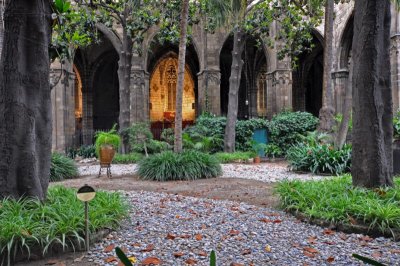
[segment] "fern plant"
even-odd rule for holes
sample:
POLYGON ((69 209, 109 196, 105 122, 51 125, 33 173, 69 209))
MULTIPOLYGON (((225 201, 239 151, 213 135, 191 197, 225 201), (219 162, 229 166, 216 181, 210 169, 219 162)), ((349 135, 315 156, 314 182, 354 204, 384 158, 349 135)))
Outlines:
POLYGON ((99 157, 99 154, 101 146, 105 145, 109 145, 113 146, 116 151, 120 146, 121 142, 121 138, 118 134, 116 130, 116 124, 114 124, 114 126, 110 130, 106 132, 102 131, 97 132, 95 136, 96 139, 95 144, 96 149, 96 153, 99 157))

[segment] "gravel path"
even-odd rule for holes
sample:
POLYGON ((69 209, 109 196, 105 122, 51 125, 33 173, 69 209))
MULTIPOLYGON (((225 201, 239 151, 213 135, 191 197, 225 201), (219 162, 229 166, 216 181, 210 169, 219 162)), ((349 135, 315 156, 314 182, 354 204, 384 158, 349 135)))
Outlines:
MULTIPOLYGON (((325 177, 315 175, 311 174, 299 174, 291 172, 284 166, 270 163, 257 164, 259 165, 251 164, 222 164, 223 174, 220 178, 238 178, 251 179, 271 183, 286 179, 293 180, 293 179, 308 180, 318 180, 325 177)), ((113 175, 117 176, 126 175, 134 175, 136 168, 136 164, 129 164, 127 165, 112 165, 111 169, 113 175)), ((79 167, 79 172, 81 176, 97 175, 99 170, 99 165, 84 165, 79 167)), ((103 173, 105 173, 105 169, 103 169, 103 173)))
POLYGON ((117 265, 117 261, 113 249, 116 246, 122 247, 129 256, 134 256, 138 261, 138 265, 146 259, 160 260, 162 265, 208 265, 208 253, 213 249, 217 251, 218 265, 362 265, 350 257, 353 252, 375 258, 389 265, 400 265, 400 244, 384 238, 372 239, 362 235, 340 233, 319 227, 301 223, 291 216, 279 211, 226 201, 219 201, 148 192, 124 192, 133 208, 130 212, 130 218, 119 231, 111 234, 101 243, 96 244, 84 259, 97 265, 117 265))

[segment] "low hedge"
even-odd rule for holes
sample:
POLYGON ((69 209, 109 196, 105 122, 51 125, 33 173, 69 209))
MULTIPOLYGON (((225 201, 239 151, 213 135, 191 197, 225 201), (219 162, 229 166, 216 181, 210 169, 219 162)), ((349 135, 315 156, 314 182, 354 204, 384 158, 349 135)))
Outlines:
MULTIPOLYGON (((0 265, 12 261, 17 252, 25 252, 29 254, 31 250, 39 248, 44 255, 55 244, 60 245, 64 248, 75 248, 76 243, 84 248, 84 232, 85 228, 84 211, 82 203, 77 199, 75 190, 58 186, 54 186, 49 189, 45 203, 35 199, 23 199, 18 201, 10 199, 4 199, 0 201, 1 210, 0 215, 0 265)), ((95 232, 105 228, 109 228, 116 229, 121 221, 127 214, 128 207, 119 193, 114 193, 98 191, 94 200, 90 202, 90 210, 89 215, 90 223, 89 228, 91 232, 95 232)))
POLYGON ((113 159, 113 163, 116 164, 129 164, 136 163, 142 159, 143 157, 143 155, 139 153, 135 153, 123 154, 116 153, 113 159))
POLYGON ((253 152, 242 152, 226 153, 220 152, 222 153, 217 153, 214 155, 220 163, 224 164, 225 163, 247 162, 249 159, 253 158, 254 154, 253 152))
POLYGON ((282 207, 288 211, 294 212, 298 212, 310 218, 324 220, 336 224, 363 224, 371 229, 378 230, 384 233, 391 230, 400 231, 400 178, 395 178, 395 187, 391 188, 383 188, 372 190, 353 187, 350 174, 345 176, 337 177, 319 181, 286 181, 282 182, 278 185, 276 190, 279 195, 282 207))
POLYGON ((65 179, 69 179, 74 178, 78 176, 78 170, 76 165, 74 161, 68 157, 58 153, 53 153, 51 159, 50 178, 50 182, 61 181, 65 179))
POLYGON ((210 178, 219 176, 223 172, 218 161, 214 156, 194 150, 188 150, 181 153, 175 153, 171 151, 163 152, 159 154, 152 155, 144 159, 139 162, 137 172, 140 178, 147 180, 163 181, 178 180, 194 180, 204 178, 210 178))

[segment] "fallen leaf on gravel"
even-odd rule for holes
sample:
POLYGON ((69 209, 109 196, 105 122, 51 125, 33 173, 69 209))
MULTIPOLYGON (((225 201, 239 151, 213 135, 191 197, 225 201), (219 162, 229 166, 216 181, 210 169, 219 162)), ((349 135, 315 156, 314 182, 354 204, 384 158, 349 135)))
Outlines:
POLYGON ((200 251, 196 254, 203 257, 207 257, 209 255, 204 251, 200 251))
POLYGON ((261 219, 258 220, 265 223, 269 223, 273 222, 273 221, 266 218, 263 218, 261 219))
POLYGON ((184 253, 182 252, 175 252, 177 253, 173 253, 174 257, 178 258, 184 256, 184 253))
POLYGON ((376 252, 372 254, 372 257, 377 258, 379 258, 383 255, 379 252, 376 252))
POLYGON ((335 232, 333 230, 329 229, 326 229, 322 232, 326 235, 333 235, 335 232))
POLYGON ((244 264, 232 262, 230 265, 231 266, 244 266, 244 264))
POLYGON ((244 255, 248 255, 252 253, 251 249, 246 249, 242 251, 241 254, 244 255))
POLYGON ((193 215, 198 215, 198 213, 191 209, 189 209, 188 212, 193 215))
POLYGON ((229 231, 229 235, 234 236, 239 234, 240 232, 237 230, 233 230, 233 229, 229 231))
POLYGON ((265 215, 268 216, 280 216, 280 214, 278 213, 270 213, 266 212, 265 215))
POLYGON ((265 250, 267 252, 271 252, 271 248, 270 245, 266 245, 265 250))
POLYGON ((114 250, 115 246, 116 245, 112 244, 108 246, 104 249, 105 254, 106 253, 110 252, 114 250))
POLYGON ((113 256, 111 256, 103 260, 107 263, 114 262, 118 261, 117 260, 117 258, 113 256))
POLYGON ((329 263, 333 263, 335 260, 335 258, 331 256, 327 258, 327 262, 329 263))
POLYGON ((283 221, 279 219, 277 219, 272 222, 274 223, 281 223, 283 221))
POLYGON ((309 244, 316 244, 317 242, 316 241, 317 237, 316 236, 312 236, 307 239, 307 240, 309 244))
POLYGON ((313 258, 315 257, 315 254, 305 251, 303 251, 303 254, 308 257, 313 258))
POLYGON ((81 262, 85 256, 85 255, 82 256, 74 259, 74 262, 81 262))
POLYGON ((187 239, 191 238, 191 235, 187 234, 183 234, 185 235, 178 236, 183 239, 187 239))
POLYGON ((201 225, 201 229, 203 229, 203 230, 207 228, 207 225, 203 224, 201 225))
POLYGON ((176 236, 172 234, 168 233, 166 237, 166 239, 173 240, 177 237, 176 236))
POLYGON ((150 252, 154 250, 154 245, 152 244, 150 244, 146 246, 146 248, 141 250, 141 252, 150 252))
POLYGON ((240 236, 238 236, 234 238, 236 239, 234 240, 240 241, 244 240, 244 238, 240 236))
POLYGON ((392 250, 389 252, 396 254, 400 254, 400 250, 392 250))
POLYGON ((45 264, 46 265, 54 265, 60 262, 61 261, 54 259, 50 259, 52 260, 48 260, 45 264))
POLYGON ((368 236, 363 236, 359 239, 366 242, 369 242, 373 240, 374 239, 368 236))
POLYGON ((145 258, 142 262, 141 261, 142 265, 148 265, 148 266, 152 264, 155 265, 159 265, 161 264, 161 260, 155 257, 147 257, 149 258, 145 258))
POLYGON ((189 265, 193 265, 197 264, 197 260, 190 258, 186 260, 185 263, 189 265))
POLYGON ((133 256, 129 257, 128 256, 128 260, 132 263, 135 264, 137 262, 137 258, 133 256))
POLYGON ((329 245, 335 245, 336 243, 329 241, 325 241, 321 243, 323 243, 329 245))
POLYGON ((201 241, 203 238, 203 237, 201 234, 197 234, 196 233, 195 238, 197 241, 201 241))
POLYGON ((304 251, 306 251, 310 253, 318 253, 318 250, 315 249, 310 247, 304 247, 304 251))
POLYGON ((139 247, 142 245, 139 243, 134 243, 132 244, 131 245, 131 246, 135 247, 139 247))
POLYGON ((339 236, 342 240, 346 240, 350 237, 349 236, 343 233, 342 232, 339 236))

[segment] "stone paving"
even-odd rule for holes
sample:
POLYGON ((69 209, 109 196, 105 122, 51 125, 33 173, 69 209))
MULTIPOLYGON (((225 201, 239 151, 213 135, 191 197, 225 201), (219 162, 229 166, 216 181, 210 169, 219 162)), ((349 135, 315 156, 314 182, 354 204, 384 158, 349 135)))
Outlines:
POLYGON ((96 265, 116 265, 118 262, 113 251, 116 246, 123 248, 129 257, 134 257, 137 261, 137 265, 151 265, 145 262, 153 262, 160 263, 155 265, 208 265, 208 255, 211 250, 216 250, 219 265, 362 265, 351 257, 352 252, 377 259, 389 265, 400 265, 400 248, 399 244, 388 239, 382 238, 373 239, 367 236, 352 234, 346 234, 300 222, 291 216, 276 210, 257 207, 241 203, 226 201, 219 201, 148 192, 123 192, 127 198, 132 207, 129 220, 125 222, 120 230, 111 234, 102 242, 94 246, 84 259, 96 265))

